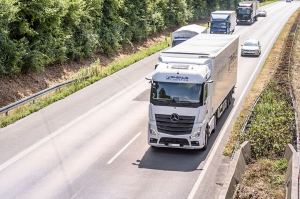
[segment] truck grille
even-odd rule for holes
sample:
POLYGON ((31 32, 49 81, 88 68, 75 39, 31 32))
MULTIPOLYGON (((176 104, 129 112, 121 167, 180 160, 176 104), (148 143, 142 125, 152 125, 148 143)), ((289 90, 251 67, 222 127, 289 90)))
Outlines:
POLYGON ((196 116, 179 116, 179 120, 175 121, 172 121, 171 119, 171 115, 169 115, 155 114, 156 121, 157 127, 159 132, 168 134, 173 135, 181 135, 190 134, 192 131, 194 123, 195 117, 196 116))

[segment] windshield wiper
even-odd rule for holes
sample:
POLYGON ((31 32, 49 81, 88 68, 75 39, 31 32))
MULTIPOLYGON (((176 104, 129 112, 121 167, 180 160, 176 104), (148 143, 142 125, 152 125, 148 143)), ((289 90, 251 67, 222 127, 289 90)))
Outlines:
POLYGON ((189 103, 187 104, 196 103, 194 102, 185 100, 181 100, 176 103, 189 103))
POLYGON ((171 102, 171 99, 160 98, 156 98, 156 100, 154 97, 155 102, 156 101, 163 102, 171 102))

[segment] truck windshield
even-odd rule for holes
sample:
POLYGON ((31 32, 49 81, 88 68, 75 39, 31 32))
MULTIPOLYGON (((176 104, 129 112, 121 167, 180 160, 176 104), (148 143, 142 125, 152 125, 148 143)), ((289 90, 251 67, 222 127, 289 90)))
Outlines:
POLYGON ((202 90, 203 85, 201 84, 185 83, 181 83, 159 82, 154 82, 152 83, 151 94, 151 100, 150 98, 151 103, 156 104, 154 105, 168 106, 189 107, 198 107, 202 105, 202 90))
POLYGON ((211 28, 215 29, 213 28, 216 28, 226 29, 226 22, 218 22, 214 21, 213 23, 212 21, 211 28))
POLYGON ((238 14, 241 15, 249 15, 251 13, 251 9, 249 8, 238 8, 238 14))

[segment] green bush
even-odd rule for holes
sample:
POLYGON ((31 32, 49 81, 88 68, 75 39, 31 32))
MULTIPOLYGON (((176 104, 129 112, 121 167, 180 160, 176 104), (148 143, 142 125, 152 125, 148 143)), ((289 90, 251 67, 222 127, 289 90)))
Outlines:
POLYGON ((0 75, 23 72, 31 70, 37 71, 42 70, 45 66, 68 60, 75 60, 91 56, 94 53, 100 51, 107 54, 113 54, 122 44, 143 40, 152 34, 163 30, 170 27, 175 27, 186 24, 187 22, 209 16, 210 11, 217 9, 228 8, 236 3, 236 0, 127 0, 0 0, 0 75))
POLYGON ((283 154, 287 143, 292 143, 294 128, 294 115, 292 105, 289 103, 288 98, 276 84, 275 82, 271 82, 267 89, 263 93, 258 103, 255 107, 251 120, 247 127, 244 135, 242 135, 242 140, 249 140, 251 144, 252 148, 252 154, 255 158, 264 157, 274 158, 275 157, 281 157, 283 154))
POLYGON ((16 42, 10 38, 10 25, 16 21, 16 15, 19 10, 19 8, 17 4, 17 0, 1 0, 0 3, 0 52, 1 50, 0 57, 0 74, 4 74, 15 73, 20 72, 20 69, 18 67, 19 64, 22 56, 24 54, 24 50, 21 44, 21 43, 16 42))

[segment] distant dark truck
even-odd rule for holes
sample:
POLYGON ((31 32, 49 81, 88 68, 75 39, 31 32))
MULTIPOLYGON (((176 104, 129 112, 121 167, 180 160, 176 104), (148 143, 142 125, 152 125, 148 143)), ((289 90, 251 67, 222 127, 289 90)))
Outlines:
POLYGON ((243 1, 239 3, 236 11, 237 15, 237 24, 253 24, 257 19, 259 3, 258 1, 243 1))
POLYGON ((211 13, 210 24, 210 33, 213 34, 231 34, 234 32, 236 24, 236 12, 234 11, 216 11, 211 13))

